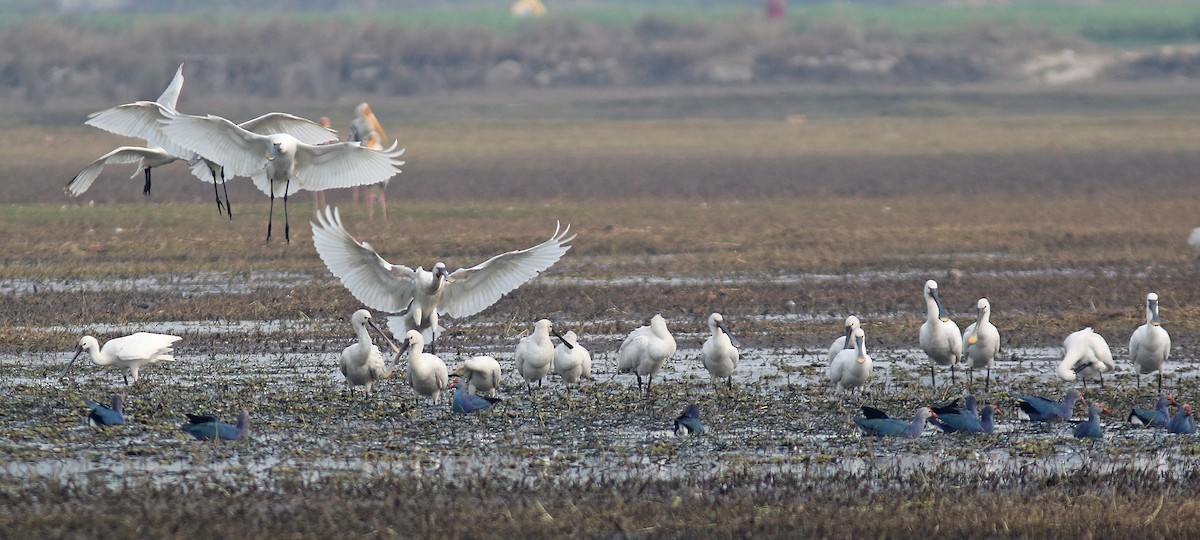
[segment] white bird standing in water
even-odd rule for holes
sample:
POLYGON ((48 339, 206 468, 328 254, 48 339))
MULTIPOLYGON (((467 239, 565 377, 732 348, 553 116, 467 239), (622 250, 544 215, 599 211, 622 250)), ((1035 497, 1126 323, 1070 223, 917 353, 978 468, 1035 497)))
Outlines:
POLYGON ((432 397, 435 403, 440 400, 442 393, 448 388, 448 376, 446 364, 436 355, 423 352, 424 340, 419 331, 411 330, 405 334, 405 339, 400 348, 397 359, 407 351, 408 355, 408 375, 409 381, 415 392, 422 397, 432 397))
POLYGON ((637 378, 639 391, 643 390, 643 376, 647 377, 644 391, 649 394, 653 376, 676 351, 676 342, 666 326, 665 320, 659 313, 650 319, 649 325, 640 327, 631 332, 622 343, 618 351, 618 372, 623 373, 633 372, 637 378))
POLYGON ((532 382, 537 381, 540 389, 542 379, 550 373, 554 357, 554 346, 550 338, 552 332, 561 339, 557 332, 553 330, 551 321, 544 319, 535 322, 533 333, 520 339, 515 350, 514 360, 517 371, 527 383, 527 389, 532 392, 532 382))
POLYGON ((962 357, 962 348, 963 344, 959 330, 942 306, 938 294, 938 286, 935 280, 928 280, 924 287, 924 297, 927 309, 927 318, 920 328, 919 339, 922 348, 931 360, 931 385, 936 387, 936 365, 951 366, 952 384, 955 380, 955 366, 962 357))
MULTIPOLYGON (((174 143, 221 165, 236 175, 250 176, 255 185, 271 196, 272 210, 275 197, 282 196, 284 200, 285 238, 290 241, 290 226, 287 220, 287 198, 300 189, 319 190, 374 184, 388 179, 400 173, 402 149, 396 150, 396 143, 384 151, 372 150, 354 142, 332 142, 325 144, 307 144, 286 133, 262 135, 247 130, 226 119, 214 115, 198 116, 176 115, 162 121, 162 133, 174 143)), ((267 240, 271 235, 271 222, 269 218, 267 240)))
POLYGON ((865 334, 862 328, 857 328, 852 335, 854 347, 841 350, 830 364, 828 370, 828 376, 839 392, 854 388, 864 388, 871 374, 873 365, 872 361, 865 349, 865 334))
POLYGON ((962 335, 964 356, 972 372, 971 376, 973 380, 973 369, 987 368, 987 377, 985 381, 985 392, 990 391, 990 369, 999 351, 1000 339, 998 330, 990 321, 990 302, 985 298, 980 298, 977 303, 977 320, 966 328, 962 335))
POLYGON ((586 348, 579 344, 575 331, 568 331, 560 337, 561 343, 554 348, 553 372, 568 383, 576 383, 581 379, 592 379, 591 370, 591 360, 590 353, 586 348))
POLYGON ((1140 387, 1140 377, 1157 371, 1159 393, 1162 389, 1163 367, 1169 356, 1171 344, 1169 333, 1161 325, 1159 314, 1159 296, 1151 291, 1146 298, 1146 323, 1140 326, 1133 332, 1129 344, 1130 359, 1138 376, 1138 383, 1140 387))
POLYGON ((347 386, 352 392, 354 386, 364 386, 366 394, 370 396, 373 383, 378 380, 385 379, 391 377, 391 372, 386 370, 384 357, 379 349, 374 343, 368 331, 368 326, 387 339, 374 323, 368 310, 360 309, 351 316, 351 324, 354 330, 358 341, 346 347, 341 353, 340 366, 341 372, 345 377, 347 386))
POLYGON ((740 354, 736 340, 725 325, 722 314, 713 312, 708 319, 708 325, 711 334, 702 345, 701 356, 702 363, 713 379, 725 378, 727 382, 727 388, 732 391, 732 375, 738 363, 740 354))
POLYGON ((842 350, 854 348, 853 338, 854 330, 860 328, 861 324, 859 319, 855 315, 850 315, 845 319, 844 334, 833 341, 829 349, 827 360, 827 365, 832 365, 834 359, 842 350))
POLYGON ((555 264, 571 248, 568 244, 575 235, 568 236, 570 226, 559 229, 545 242, 527 249, 512 251, 495 256, 478 265, 449 272, 443 262, 437 262, 431 271, 389 263, 377 254, 369 244, 356 241, 345 229, 336 208, 327 208, 312 225, 314 246, 327 267, 360 302, 376 310, 397 314, 390 317, 388 324, 394 335, 404 335, 410 328, 421 331, 432 348, 440 314, 458 318, 473 315, 489 307, 502 297, 555 264))
MULTIPOLYGON (((1074 382, 1078 376, 1087 377, 1099 377, 1103 387, 1103 373, 1110 371, 1115 367, 1111 351, 1105 339, 1089 327, 1071 334, 1064 340, 1065 355, 1056 372, 1060 378, 1068 382, 1074 382)), ((1086 378, 1084 382, 1086 387, 1086 378)))
POLYGON ((125 382, 128 386, 130 376, 137 383, 141 367, 163 361, 174 361, 172 345, 182 339, 178 336, 144 332, 139 332, 131 335, 112 339, 100 347, 96 338, 87 334, 79 340, 75 354, 64 371, 63 376, 68 373, 75 360, 86 351, 97 366, 113 365, 125 370, 125 382))
POLYGON ((449 375, 462 377, 470 393, 477 395, 481 392, 487 392, 491 397, 495 397, 498 388, 502 377, 501 366, 495 358, 481 355, 469 358, 449 375))

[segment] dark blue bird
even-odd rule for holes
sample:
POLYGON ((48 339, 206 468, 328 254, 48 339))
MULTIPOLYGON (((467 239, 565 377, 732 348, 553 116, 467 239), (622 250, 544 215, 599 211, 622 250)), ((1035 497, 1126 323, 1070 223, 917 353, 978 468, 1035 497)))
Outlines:
POLYGON ((117 394, 112 395, 112 404, 111 408, 99 404, 86 399, 85 404, 91 411, 88 417, 88 423, 92 426, 100 426, 123 425, 125 422, 125 417, 123 413, 123 398, 117 394))
POLYGON ((1141 425, 1157 427, 1165 427, 1171 417, 1168 407, 1170 405, 1179 405, 1171 396, 1165 395, 1159 398, 1154 409, 1147 409, 1133 408, 1128 418, 1130 422, 1136 425, 1141 425))
POLYGON ((707 426, 703 424, 700 418, 700 411, 698 406, 694 404, 689 404, 683 410, 680 416, 675 419, 674 428, 676 435, 702 433, 707 430, 707 426))
POLYGON ((210 440, 217 439, 229 441, 237 440, 249 435, 249 419, 248 412, 244 410, 240 414, 236 426, 216 421, 215 417, 210 416, 188 415, 190 423, 181 425, 182 429, 198 440, 210 440))
POLYGON ((924 425, 927 420, 938 418, 938 414, 928 407, 921 407, 915 410, 913 422, 909 422, 889 417, 881 411, 872 407, 862 406, 863 416, 854 418, 853 420, 867 436, 894 436, 915 437, 920 435, 924 429, 924 425))
POLYGON ((1175 416, 1171 418, 1167 425, 1168 432, 1175 434, 1196 434, 1196 424, 1192 414, 1192 410, 1190 405, 1184 405, 1175 416))
POLYGON ((1086 402, 1080 392, 1075 389, 1071 389, 1064 396, 1061 402, 1056 402, 1043 397, 1027 396, 1015 393, 1010 393, 1019 403, 1018 418, 1022 420, 1051 422, 1069 420, 1073 414, 1074 405, 1078 401, 1086 402))
POLYGON ((450 384, 450 388, 455 388, 452 401, 452 411, 458 413, 472 413, 486 409, 502 401, 498 398, 481 396, 467 393, 466 389, 466 385, 460 385, 457 379, 450 384))
POLYGON ((1102 411, 1107 413, 1108 409, 1101 404, 1094 402, 1090 404, 1087 419, 1076 424, 1074 431, 1074 437, 1081 438, 1100 439, 1103 435, 1103 427, 1100 420, 1100 415, 1102 411))
POLYGON ((1001 414, 996 406, 990 403, 985 405, 978 417, 973 411, 975 403, 973 396, 969 396, 967 400, 968 408, 946 407, 937 407, 932 409, 938 416, 931 419, 931 423, 945 432, 950 433, 960 431, 991 434, 994 432, 994 418, 995 414, 1001 414))

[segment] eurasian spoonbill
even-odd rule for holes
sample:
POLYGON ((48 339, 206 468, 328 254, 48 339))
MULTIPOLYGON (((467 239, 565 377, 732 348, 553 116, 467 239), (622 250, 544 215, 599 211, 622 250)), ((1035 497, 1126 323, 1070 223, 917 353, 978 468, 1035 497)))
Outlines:
MULTIPOLYGON (((396 150, 396 143, 384 151, 372 150, 354 142, 332 142, 325 144, 308 144, 287 133, 261 135, 245 129, 226 119, 211 114, 205 117, 177 115, 161 121, 163 134, 175 143, 225 167, 236 175, 249 176, 259 189, 270 194, 272 211, 275 197, 282 196, 284 203, 285 239, 290 240, 290 227, 287 216, 287 201, 289 195, 301 189, 320 190, 378 183, 400 173, 402 149, 396 150)), ((269 217, 267 240, 270 239, 272 222, 269 217)))
POLYGON ((443 360, 433 354, 423 352, 424 340, 420 332, 411 329, 405 335, 405 339, 400 348, 400 355, 408 352, 408 375, 409 381, 415 392, 422 397, 431 397, 435 403, 441 398, 442 394, 448 387, 448 375, 446 366, 443 360))
POLYGON ((497 403, 501 401, 499 398, 482 396, 471 394, 466 391, 466 384, 460 384, 461 380, 455 380, 449 384, 449 389, 454 390, 452 398, 452 411, 456 413, 472 413, 489 408, 497 403))
POLYGON ((1087 419, 1075 425, 1073 432, 1075 438, 1101 439, 1103 435, 1103 427, 1100 420, 1100 416, 1101 412, 1107 413, 1109 409, 1098 402, 1092 402, 1089 406, 1087 419))
POLYGON ((1030 421, 1044 421, 1049 422, 1069 420, 1072 416, 1074 407, 1077 402, 1086 402, 1078 389, 1069 389, 1061 400, 1057 402, 1043 397, 1022 395, 1014 392, 1009 394, 1018 401, 1019 408, 1017 412, 1018 419, 1030 421))
POLYGON ((1085 378, 1083 382, 1086 390, 1086 377, 1095 376, 1100 378, 1101 386, 1103 386, 1103 373, 1110 371, 1115 367, 1110 348, 1104 338, 1089 327, 1071 334, 1064 340, 1065 355, 1056 372, 1061 379, 1068 382, 1074 382, 1079 375, 1085 378))
POLYGON ((1140 377, 1158 371, 1158 391, 1162 392, 1163 367, 1169 356, 1171 343, 1170 335, 1161 325, 1159 314, 1159 296, 1152 292, 1147 295, 1145 305, 1146 323, 1136 328, 1130 339, 1129 346, 1130 359, 1137 375, 1138 384, 1140 388, 1140 377))
POLYGON ((389 318, 389 326, 395 336, 403 335, 410 329, 422 330, 432 347, 440 314, 458 318, 473 315, 489 307, 506 294, 555 264, 570 248, 569 224, 565 229, 558 228, 548 240, 531 248, 512 251, 495 256, 478 265, 449 272, 443 262, 437 262, 431 271, 389 263, 377 254, 369 244, 357 241, 344 229, 337 208, 327 208, 312 225, 314 247, 329 269, 359 301, 375 310, 398 314, 389 318))
POLYGON ((182 429, 197 440, 212 440, 235 441, 248 436, 250 432, 250 424, 248 412, 242 409, 235 426, 217 421, 215 417, 207 416, 189 415, 189 423, 181 425, 182 429))
POLYGON ((342 351, 340 359, 340 369, 345 378, 347 387, 352 391, 354 386, 364 386, 366 395, 370 396, 373 383, 378 380, 390 378, 391 372, 385 368, 385 359, 378 347, 374 343, 368 331, 368 326, 387 339, 386 335, 374 324, 371 313, 365 309, 360 309, 352 314, 351 323, 358 341, 348 346, 342 351))
POLYGON ((574 331, 568 331, 560 337, 561 343, 556 346, 554 351, 553 372, 568 383, 576 383, 581 379, 592 379, 591 370, 591 361, 590 352, 578 342, 578 337, 574 331))
POLYGON ((618 351, 618 373, 634 373, 637 379, 639 391, 642 391, 643 376, 647 377, 645 384, 645 392, 649 394, 653 376, 676 351, 676 342, 666 326, 665 320, 660 314, 656 314, 651 319, 648 325, 637 328, 626 337, 618 351))
POLYGON ((111 339, 101 349, 96 338, 87 334, 79 340, 75 354, 64 371, 63 376, 67 374, 75 361, 84 353, 88 353, 94 363, 101 366, 114 365, 124 370, 125 382, 128 386, 130 376, 137 383, 141 367, 163 361, 174 361, 172 345, 183 338, 177 336, 144 332, 138 332, 132 335, 111 339))
POLYGON ((724 377, 727 381, 727 388, 732 391, 732 375, 738 364, 740 355, 736 338, 731 334, 726 326, 722 314, 713 312, 708 318, 708 324, 710 335, 702 345, 701 354, 702 363, 712 379, 718 380, 724 377))
POLYGON ((924 429, 925 423, 931 419, 935 419, 939 416, 928 407, 920 407, 915 410, 913 420, 909 422, 894 418, 890 418, 886 413, 872 407, 862 406, 863 416, 854 417, 853 421, 862 430, 863 434, 870 436, 891 436, 914 437, 920 436, 924 429))
POLYGON ((828 374, 831 383, 835 385, 839 392, 855 388, 864 389, 871 374, 873 363, 865 348, 865 334, 863 328, 856 328, 852 335, 854 347, 841 350, 829 365, 828 374))
POLYGON ((112 397, 112 404, 110 408, 85 399, 85 404, 90 410, 88 421, 89 425, 96 427, 100 426, 123 425, 125 422, 125 416, 123 412, 123 397, 115 393, 112 397))
POLYGON ((962 346, 965 358, 971 371, 970 376, 973 382, 973 369, 986 368, 985 393, 990 391, 990 369, 999 351, 1000 339, 998 330, 990 321, 990 302, 985 298, 980 298, 977 303, 977 318, 975 322, 968 326, 962 335, 962 346))
POLYGON ((952 384, 955 380, 955 366, 962 357, 962 347, 963 343, 958 328, 941 305, 938 293, 938 286, 935 280, 928 280, 924 286, 924 297, 927 309, 927 318, 920 328, 919 337, 920 345, 932 362, 931 366, 931 386, 936 386, 936 365, 951 366, 952 384))
POLYGON ((1172 419, 1168 422, 1167 427, 1168 432, 1174 434, 1196 434, 1196 424, 1192 413, 1192 409, 1190 405, 1183 405, 1172 419))
POLYGON ((540 389, 542 383, 542 379, 550 373, 554 357, 554 346, 550 337, 552 332, 564 343, 566 343, 553 328, 551 321, 547 319, 540 319, 535 323, 533 332, 529 335, 521 338, 516 347, 514 357, 515 366, 517 371, 527 383, 527 389, 532 393, 532 382, 537 381, 540 389))
POLYGON ((501 367, 498 361, 491 356, 482 355, 471 357, 465 361, 449 375, 461 377, 470 393, 475 394, 486 391, 490 396, 495 397, 498 388, 502 377, 501 367))
POLYGON ((701 420, 699 407, 694 404, 689 404, 683 410, 679 416, 675 419, 674 426, 674 431, 677 436, 688 435, 705 432, 708 428, 701 420))
POLYGON ((827 365, 832 365, 834 359, 842 350, 854 348, 853 337, 854 331, 861 327, 860 321, 855 315, 851 315, 846 318, 844 328, 844 334, 832 342, 827 358, 827 365))
POLYGON ((1132 408, 1127 420, 1136 425, 1140 425, 1158 427, 1165 427, 1171 416, 1168 407, 1173 404, 1178 405, 1172 396, 1166 395, 1162 395, 1157 401, 1153 409, 1132 408))

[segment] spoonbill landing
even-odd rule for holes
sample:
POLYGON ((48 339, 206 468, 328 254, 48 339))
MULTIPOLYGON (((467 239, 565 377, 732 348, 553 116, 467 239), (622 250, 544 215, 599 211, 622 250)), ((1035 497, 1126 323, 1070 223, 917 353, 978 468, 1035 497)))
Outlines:
POLYGON ((387 339, 386 335, 374 324, 371 314, 368 310, 360 309, 352 314, 351 323, 357 338, 357 342, 348 346, 342 351, 340 361, 340 369, 346 380, 347 387, 352 391, 354 386, 364 386, 366 394, 370 396, 373 383, 378 380, 385 379, 391 377, 391 372, 386 370, 384 357, 379 349, 374 343, 368 331, 368 326, 387 339))
POLYGON ((931 361, 931 385, 936 387, 936 365, 950 366, 953 384, 955 380, 955 365, 961 360, 963 342, 957 326, 951 320, 948 314, 942 306, 938 294, 938 284, 933 280, 928 280, 924 286, 924 297, 927 309, 927 318, 920 328, 919 337, 920 345, 931 361))
POLYGON ((660 314, 656 314, 651 319, 648 325, 637 328, 628 335, 618 350, 618 373, 634 373, 637 378, 639 391, 642 391, 643 376, 647 377, 645 384, 645 392, 649 394, 653 375, 659 371, 666 360, 670 358, 676 350, 676 342, 666 326, 665 320, 660 314))
POLYGON ((1079 376, 1085 377, 1084 384, 1086 389, 1086 377, 1095 376, 1099 378, 1103 387, 1103 373, 1110 371, 1115 367, 1110 348, 1104 338, 1089 327, 1071 334, 1064 340, 1065 356, 1056 370, 1059 377, 1065 381, 1072 382, 1079 376))
MULTIPOLYGON (((272 213, 274 198, 283 196, 285 228, 285 239, 290 240, 290 226, 287 216, 287 201, 289 195, 301 189, 320 190, 378 183, 400 173, 402 149, 397 150, 395 142, 387 150, 375 151, 354 142, 331 142, 324 144, 308 144, 287 133, 261 135, 245 129, 224 118, 210 114, 206 117, 177 115, 161 121, 163 134, 176 144, 223 166, 236 175, 249 176, 258 188, 270 194, 272 213)), ((269 217, 267 239, 271 236, 272 221, 269 217)))
POLYGON ((1133 332, 1129 343, 1130 359, 1137 374, 1139 387, 1141 376, 1156 372, 1158 373, 1158 389, 1161 394, 1162 389, 1163 367, 1169 356, 1171 343, 1169 334, 1161 325, 1159 314, 1159 296, 1151 291, 1146 298, 1146 323, 1140 326, 1133 332))
POLYGON ((969 362, 968 366, 971 371, 970 375, 973 382, 973 369, 986 368, 985 393, 990 391, 990 369, 999 351, 1000 339, 998 330, 990 321, 990 302, 985 298, 980 298, 977 303, 977 318, 975 322, 968 326, 962 335, 962 345, 965 360, 969 362))
POLYGON ((442 394, 448 387, 448 375, 446 365, 440 358, 433 354, 423 352, 424 340, 420 332, 411 329, 406 334, 398 356, 408 353, 408 378, 413 389, 420 397, 431 397, 435 403, 441 398, 442 394))
POLYGON ((124 370, 125 385, 129 385, 129 376, 137 384, 140 367, 163 361, 174 361, 172 345, 183 338, 177 336, 144 332, 139 332, 131 335, 112 339, 100 347, 95 337, 86 334, 79 340, 75 354, 63 372, 63 377, 67 374, 75 361, 84 353, 88 353, 94 363, 102 366, 113 365, 124 370))
POLYGON ((437 262, 431 271, 389 263, 377 254, 369 244, 357 241, 344 229, 337 208, 327 208, 312 225, 314 246, 327 267, 359 301, 375 310, 398 314, 389 318, 389 327, 396 336, 405 335, 408 329, 420 330, 432 348, 440 314, 457 318, 473 315, 489 307, 502 297, 555 264, 571 248, 568 244, 575 236, 568 234, 571 226, 557 230, 548 240, 531 248, 503 253, 475 266, 449 272, 443 262, 437 262))
POLYGON ((828 368, 828 376, 839 392, 854 388, 863 389, 871 374, 873 363, 865 348, 865 334, 863 328, 856 328, 853 333, 853 340, 854 348, 844 349, 838 353, 828 368))
POLYGON ((590 352, 579 343, 575 331, 568 331, 560 337, 561 343, 554 348, 553 372, 568 383, 576 383, 581 379, 592 379, 591 370, 591 361, 590 352))
POLYGON ((738 363, 740 354, 736 340, 726 327, 722 314, 713 312, 708 318, 708 324, 710 335, 703 344, 700 355, 703 365, 714 380, 725 378, 727 382, 727 388, 732 391, 732 375, 738 363))

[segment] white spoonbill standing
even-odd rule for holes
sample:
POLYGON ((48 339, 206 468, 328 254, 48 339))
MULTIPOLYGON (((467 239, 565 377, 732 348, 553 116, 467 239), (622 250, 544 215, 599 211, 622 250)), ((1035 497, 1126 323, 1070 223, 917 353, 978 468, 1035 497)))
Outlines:
POLYGON ((990 369, 999 351, 1000 339, 998 330, 990 321, 990 302, 985 298, 980 298, 977 303, 977 318, 975 322, 968 326, 962 335, 962 344, 965 359, 971 372, 971 377, 973 382, 973 370, 986 368, 985 392, 990 391, 990 369))
POLYGON ((1065 351, 1064 357, 1056 371, 1059 377, 1065 381, 1072 382, 1079 376, 1085 377, 1084 384, 1086 390, 1086 377, 1098 376, 1103 387, 1103 373, 1110 371, 1115 367, 1111 351, 1105 339, 1091 328, 1091 326, 1071 334, 1064 340, 1063 344, 1065 351))
POLYGON ((844 334, 833 341, 829 349, 827 360, 827 365, 832 365, 834 359, 842 350, 854 348, 853 337, 854 331, 861 327, 860 321, 855 315, 851 315, 846 318, 844 328, 844 334))
POLYGON ((726 326, 722 314, 713 312, 708 318, 708 325, 711 334, 702 345, 701 358, 703 365, 714 380, 722 378, 727 379, 727 388, 732 391, 732 375, 738 363, 740 354, 738 348, 739 344, 726 326))
POLYGON ((347 387, 352 391, 354 386, 364 386, 366 395, 370 396, 373 383, 379 380, 389 378, 392 373, 385 368, 385 360, 380 350, 374 343, 368 331, 368 326, 387 339, 386 335, 373 323, 371 313, 367 310, 361 309, 354 312, 351 318, 351 323, 357 338, 357 342, 348 346, 342 351, 340 361, 340 369, 346 380, 347 387))
MULTIPOLYGON (((307 144, 286 133, 262 135, 247 130, 226 119, 213 115, 203 117, 177 115, 161 121, 163 134, 175 143, 225 167, 236 175, 249 176, 260 189, 270 194, 272 211, 274 199, 282 195, 284 202, 285 238, 290 242, 290 227, 287 216, 287 200, 289 195, 301 189, 321 190, 379 183, 400 173, 402 149, 396 150, 396 143, 386 150, 376 151, 352 142, 332 142, 325 144, 307 144)), ((271 222, 269 217, 267 240, 271 239, 271 222)))
POLYGON ((590 352, 578 342, 577 334, 573 331, 568 331, 560 337, 561 343, 554 348, 553 372, 568 383, 576 383, 581 379, 592 379, 591 370, 591 361, 590 352))
POLYGON ((550 373, 554 357, 554 346, 550 338, 551 333, 562 339, 553 328, 551 320, 541 319, 535 323, 533 333, 520 339, 516 347, 514 358, 516 370, 527 383, 527 389, 532 393, 532 382, 537 381, 540 389, 542 379, 550 373))
POLYGON ((931 385, 936 387, 936 365, 951 366, 952 384, 955 380, 955 365, 962 359, 963 344, 959 330, 941 304, 938 294, 938 286, 935 280, 928 280, 924 286, 924 297, 927 309, 927 318, 920 328, 919 339, 921 346, 931 361, 931 385))
POLYGON ((113 365, 124 370, 125 384, 129 385, 129 376, 136 385, 139 378, 139 368, 162 361, 174 361, 172 345, 181 340, 180 336, 143 332, 139 332, 131 335, 112 339, 100 347, 95 337, 86 334, 79 340, 75 354, 62 375, 67 375, 73 363, 86 351, 97 366, 113 365))
POLYGON ((531 248, 503 253, 475 266, 449 272, 443 262, 437 262, 430 271, 419 267, 415 270, 403 265, 392 264, 380 257, 369 244, 356 241, 345 229, 336 208, 327 208, 312 225, 314 246, 327 267, 360 302, 376 310, 397 314, 389 318, 389 326, 395 336, 405 335, 409 329, 420 330, 432 347, 440 314, 456 318, 471 316, 489 307, 502 297, 555 264, 571 248, 568 244, 575 236, 569 234, 570 226, 557 230, 548 240, 531 248))
POLYGON ((1161 325, 1159 314, 1159 298, 1156 293, 1152 292, 1146 296, 1146 323, 1136 328, 1130 339, 1129 346, 1130 359, 1137 374, 1139 387, 1140 377, 1158 371, 1158 387, 1160 394, 1162 390, 1163 367, 1169 356, 1171 342, 1169 334, 1161 325))
POLYGON ((436 355, 423 352, 424 342, 420 332, 411 329, 405 335, 405 339, 396 358, 408 352, 408 375, 409 381, 415 392, 422 397, 432 397, 435 403, 441 398, 442 392, 446 391, 448 386, 448 376, 446 364, 436 355))
POLYGON ((863 329, 857 327, 852 335, 853 348, 842 349, 828 366, 828 376, 839 392, 854 388, 863 389, 872 372, 873 363, 865 348, 865 333, 863 329))
POLYGON ((676 342, 666 326, 665 320, 660 314, 656 314, 651 319, 648 325, 637 328, 628 335, 618 350, 618 373, 634 373, 637 378, 639 391, 642 391, 643 376, 647 377, 645 384, 645 392, 649 394, 653 376, 676 351, 676 342))
POLYGON ((487 392, 491 397, 495 397, 502 377, 501 366, 495 358, 490 356, 480 355, 468 359, 449 375, 461 377, 471 394, 477 395, 481 392, 487 392))

